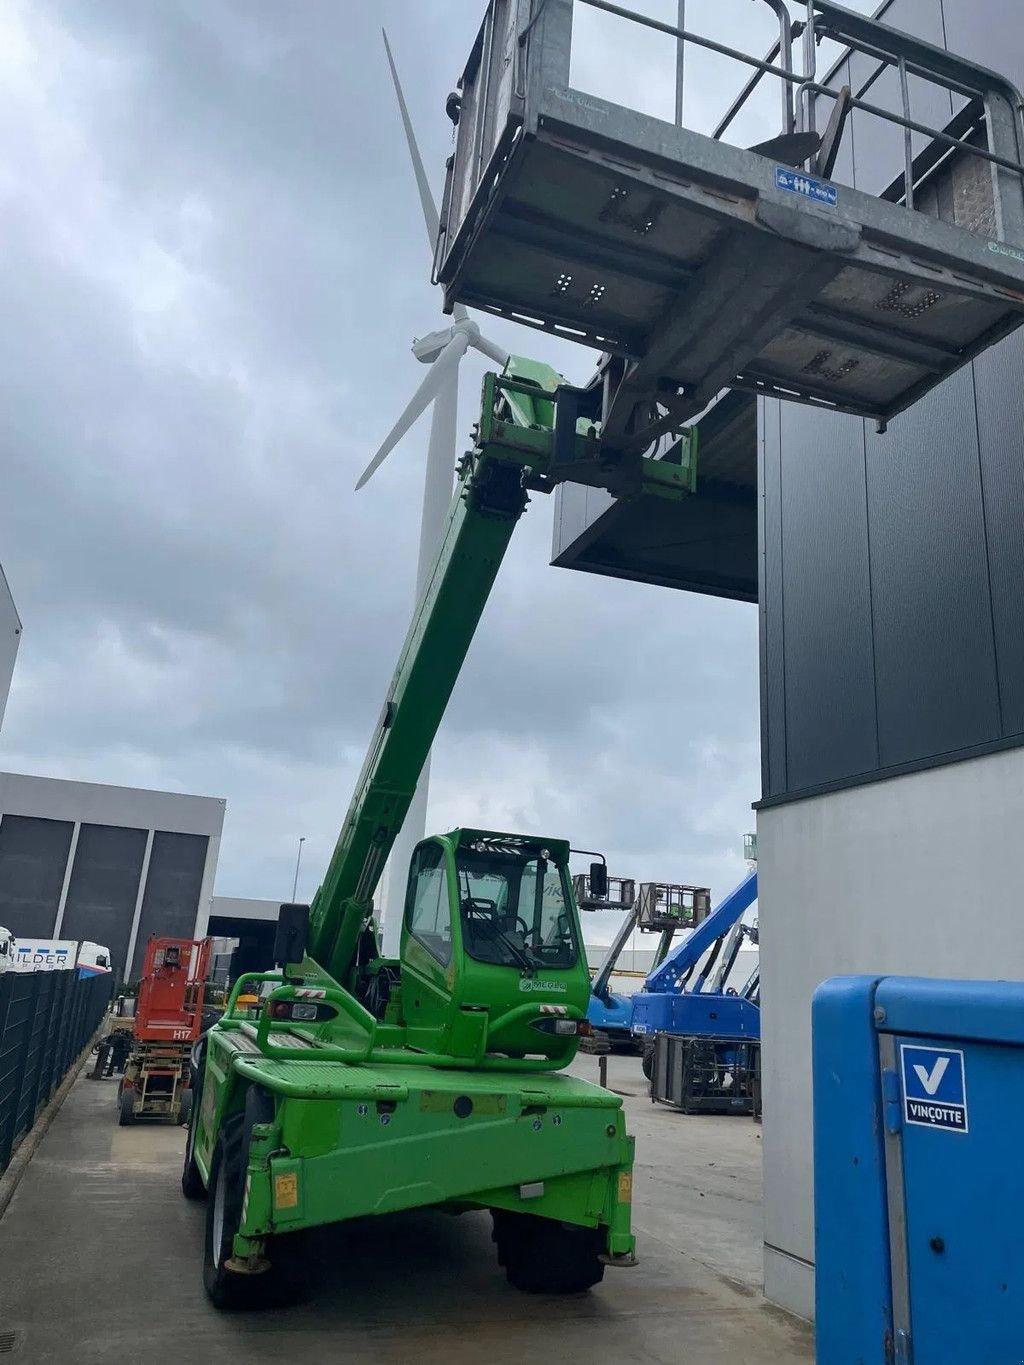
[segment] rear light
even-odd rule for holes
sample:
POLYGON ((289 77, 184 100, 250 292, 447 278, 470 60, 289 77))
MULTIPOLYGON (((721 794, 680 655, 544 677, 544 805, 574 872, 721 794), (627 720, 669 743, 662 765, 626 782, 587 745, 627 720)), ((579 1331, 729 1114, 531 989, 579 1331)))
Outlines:
POLYGON ((337 1018, 338 1011, 331 1005, 324 1003, 319 1004, 301 1001, 275 1001, 270 1008, 271 1019, 293 1022, 315 1022, 337 1018))
POLYGON ((591 1036, 592 1028, 588 1020, 574 1020, 558 1018, 544 1018, 533 1022, 532 1027, 537 1031, 558 1036, 591 1036))

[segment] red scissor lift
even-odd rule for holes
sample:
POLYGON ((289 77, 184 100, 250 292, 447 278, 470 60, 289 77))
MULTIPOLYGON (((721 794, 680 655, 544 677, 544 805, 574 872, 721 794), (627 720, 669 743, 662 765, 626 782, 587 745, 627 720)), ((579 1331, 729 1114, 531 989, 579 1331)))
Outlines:
POLYGON ((211 949, 211 939, 196 940, 153 936, 148 942, 136 1009, 132 1050, 127 1062, 119 1098, 119 1124, 128 1125, 145 1116, 180 1123, 186 1121, 191 1103, 189 1060, 192 1047, 202 1032, 203 1006, 211 949))

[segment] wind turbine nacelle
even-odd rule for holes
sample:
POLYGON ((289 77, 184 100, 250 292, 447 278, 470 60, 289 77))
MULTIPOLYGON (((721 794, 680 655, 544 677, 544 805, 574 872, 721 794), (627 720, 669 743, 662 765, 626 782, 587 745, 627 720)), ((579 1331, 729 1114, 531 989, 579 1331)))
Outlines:
POLYGON ((423 363, 433 363, 451 340, 453 335, 453 330, 451 326, 431 332, 413 342, 412 351, 416 358, 423 363))

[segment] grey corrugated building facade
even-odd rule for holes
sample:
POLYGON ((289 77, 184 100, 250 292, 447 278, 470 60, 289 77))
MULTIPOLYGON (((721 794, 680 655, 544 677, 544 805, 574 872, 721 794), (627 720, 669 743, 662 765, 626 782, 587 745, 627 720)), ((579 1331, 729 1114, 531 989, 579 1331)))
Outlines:
MULTIPOLYGON (((771 402, 760 405, 764 514, 762 617, 763 733, 763 798, 770 800, 1018 742, 1024 735, 1024 620, 1020 612, 1021 538, 1024 521, 1024 463, 1020 458, 1024 428, 1024 340, 1018 332, 878 434, 870 423, 771 402)), ((1016 0, 892 0, 885 19, 1024 82, 1024 22, 1016 0)), ((875 191, 899 174, 903 148, 896 130, 858 115, 846 135, 836 179, 875 191)), ((948 95, 919 81, 912 93, 915 115, 937 121, 953 114, 948 95)), ((849 78, 855 87, 864 73, 855 67, 849 78)))

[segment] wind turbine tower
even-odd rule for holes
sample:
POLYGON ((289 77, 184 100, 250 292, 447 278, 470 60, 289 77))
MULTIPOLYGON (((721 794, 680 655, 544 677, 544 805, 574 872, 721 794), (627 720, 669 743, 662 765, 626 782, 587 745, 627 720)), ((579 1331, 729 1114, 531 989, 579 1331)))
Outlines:
MULTIPOLYGON (((425 411, 432 404, 431 423, 427 451, 416 580, 416 603, 421 597, 440 544, 453 492, 456 455, 459 367, 464 354, 473 347, 503 369, 509 353, 485 337, 462 305, 454 306, 452 325, 415 340, 412 349, 416 358, 431 368, 356 484, 360 490, 425 411)), ((383 950, 386 956, 397 956, 398 952, 408 870, 414 848, 425 834, 430 765, 428 754, 402 829, 391 854, 383 919, 383 950)), ((438 232, 438 217, 386 32, 382 30, 385 48, 411 158, 432 258, 438 232)))

